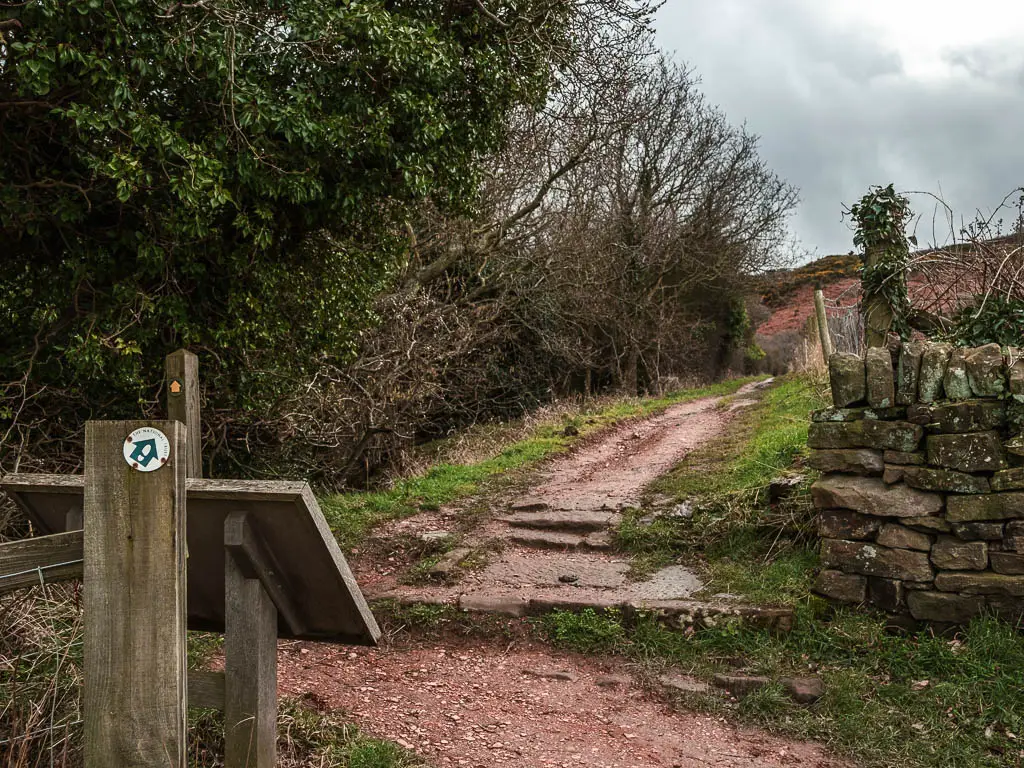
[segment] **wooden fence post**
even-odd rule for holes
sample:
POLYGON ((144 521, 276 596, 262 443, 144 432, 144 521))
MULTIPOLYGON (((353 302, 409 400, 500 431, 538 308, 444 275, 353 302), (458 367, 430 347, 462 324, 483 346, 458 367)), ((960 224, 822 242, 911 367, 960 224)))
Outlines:
POLYGON ((274 768, 276 760, 277 678, 277 610, 259 577, 258 571, 263 565, 251 553, 248 543, 252 538, 247 515, 243 512, 233 512, 226 517, 224 525, 225 565, 225 768, 274 768))
POLYGON ((165 357, 165 381, 168 418, 183 423, 186 429, 187 477, 202 477, 201 411, 200 406, 198 359, 196 355, 186 350, 181 349, 165 357))
POLYGON ((814 294, 814 298, 820 342, 825 363, 828 364, 829 360, 833 353, 833 349, 822 289, 817 288, 814 294))
POLYGON ((84 557, 84 682, 84 734, 85 768, 186 768, 186 633, 185 506, 186 448, 184 427, 177 422, 93 421, 86 425, 83 553, 84 557), (124 454, 126 438, 139 427, 153 427, 163 432, 169 442, 167 461, 157 470, 144 472, 130 466, 124 454))

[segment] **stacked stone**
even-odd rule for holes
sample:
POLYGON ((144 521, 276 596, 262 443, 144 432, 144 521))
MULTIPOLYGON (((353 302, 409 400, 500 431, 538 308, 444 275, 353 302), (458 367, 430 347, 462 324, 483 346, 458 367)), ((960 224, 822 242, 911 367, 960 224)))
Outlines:
POLYGON ((963 623, 987 609, 1014 619, 1024 616, 1024 361, 1019 350, 993 344, 964 350, 943 343, 909 342, 894 356, 888 349, 869 349, 864 358, 850 354, 833 354, 829 365, 834 407, 811 414, 809 465, 824 474, 811 488, 817 509, 823 567, 814 588, 819 594, 840 602, 872 605, 890 613, 928 622, 963 623))

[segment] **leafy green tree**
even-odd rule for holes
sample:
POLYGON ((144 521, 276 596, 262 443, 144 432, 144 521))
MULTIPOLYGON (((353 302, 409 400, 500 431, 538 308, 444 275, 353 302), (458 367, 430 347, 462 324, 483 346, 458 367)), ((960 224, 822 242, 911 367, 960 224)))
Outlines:
POLYGON ((478 159, 500 146, 507 113, 518 105, 544 102, 553 60, 571 34, 572 0, 197 0, 27 0, 0 7, 0 387, 0 435, 8 448, 24 440, 30 413, 73 428, 84 417, 138 414, 140 401, 152 396, 164 353, 184 344, 200 352, 213 408, 259 412, 327 360, 342 359, 353 351, 358 331, 371 319, 369 308, 404 248, 400 224, 409 203, 430 198, 444 210, 464 210, 479 182, 478 159))

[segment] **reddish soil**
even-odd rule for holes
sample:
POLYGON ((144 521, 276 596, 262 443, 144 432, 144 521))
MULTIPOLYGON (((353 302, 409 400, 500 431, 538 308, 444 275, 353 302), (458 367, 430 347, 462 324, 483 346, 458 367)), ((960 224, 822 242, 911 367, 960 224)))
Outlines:
POLYGON ((594 768, 702 767, 709 766, 756 768, 803 766, 807 768, 842 768, 848 764, 833 759, 818 745, 787 740, 730 724, 722 717, 674 712, 668 702, 638 686, 611 661, 555 652, 540 646, 474 643, 350 650, 316 643, 295 643, 279 652, 279 684, 282 695, 308 695, 321 706, 343 709, 364 731, 410 748, 436 766, 465 766, 469 768, 539 768, 587 766, 594 768), (568 679, 550 679, 538 675, 555 672, 568 679))

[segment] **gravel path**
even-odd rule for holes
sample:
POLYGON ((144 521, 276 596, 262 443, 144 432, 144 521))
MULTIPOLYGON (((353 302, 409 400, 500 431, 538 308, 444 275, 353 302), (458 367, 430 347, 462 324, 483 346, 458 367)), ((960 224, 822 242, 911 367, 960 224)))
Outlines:
POLYGON ((342 709, 367 732, 398 742, 439 767, 516 768, 618 768, 679 767, 762 768, 790 766, 809 768, 842 768, 847 765, 833 759, 818 745, 778 738, 759 731, 733 726, 723 718, 673 711, 668 703, 637 686, 608 660, 559 653, 543 647, 474 643, 454 647, 429 644, 373 650, 355 650, 311 643, 294 644, 279 653, 279 678, 282 694, 296 696, 309 693, 320 705, 342 709))

